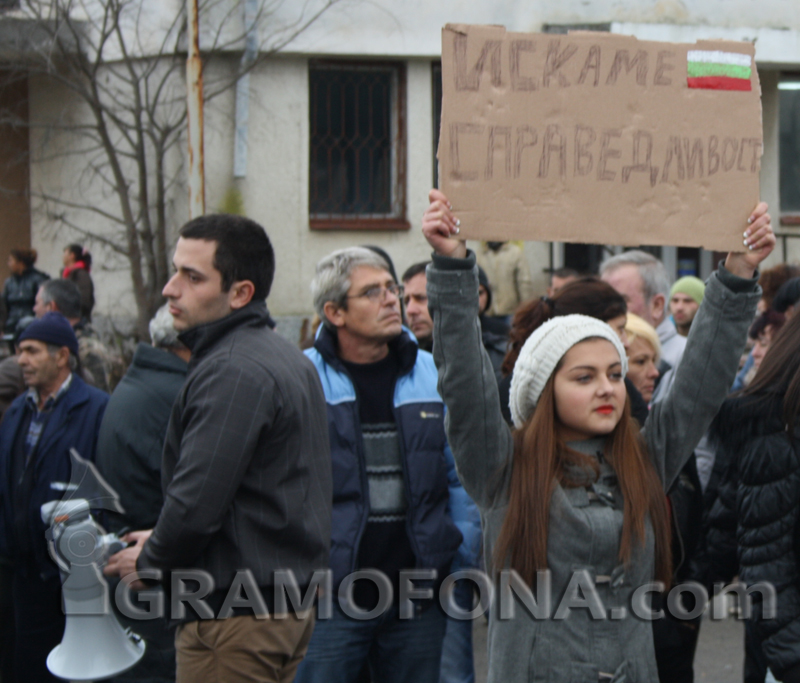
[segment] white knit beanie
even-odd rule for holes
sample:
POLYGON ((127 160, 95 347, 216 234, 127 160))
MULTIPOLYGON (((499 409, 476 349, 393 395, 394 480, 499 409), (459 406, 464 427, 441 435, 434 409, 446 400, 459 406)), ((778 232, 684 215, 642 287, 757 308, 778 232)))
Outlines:
POLYGON ((536 329, 526 341, 514 366, 510 392, 509 405, 514 425, 517 429, 521 428, 533 412, 545 386, 560 360, 574 345, 583 340, 596 337, 608 340, 615 346, 621 360, 623 377, 627 375, 628 367, 626 352, 618 336, 608 324, 597 319, 583 315, 575 314, 553 318, 536 329))

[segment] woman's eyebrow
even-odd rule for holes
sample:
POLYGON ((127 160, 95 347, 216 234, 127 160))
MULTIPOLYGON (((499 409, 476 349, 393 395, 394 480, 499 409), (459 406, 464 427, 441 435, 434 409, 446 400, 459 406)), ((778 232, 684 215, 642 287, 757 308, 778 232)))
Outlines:
MULTIPOLYGON (((576 366, 569 367, 567 371, 569 372, 577 370, 587 370, 598 371, 599 368, 597 366, 589 365, 580 365, 576 366)), ((607 367, 610 368, 621 365, 621 361, 617 361, 608 365, 607 367)))

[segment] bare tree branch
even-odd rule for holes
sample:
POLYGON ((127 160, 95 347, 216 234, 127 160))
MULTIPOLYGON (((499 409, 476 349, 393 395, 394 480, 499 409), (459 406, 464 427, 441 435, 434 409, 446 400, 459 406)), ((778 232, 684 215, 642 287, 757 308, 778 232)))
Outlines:
MULTIPOLYGON (((41 145, 30 151, 35 163, 46 169, 69 167, 68 191, 40 188, 29 194, 48 218, 48 225, 55 231, 62 227, 103 247, 128 265, 137 309, 137 330, 144 337, 148 323, 161 301, 161 291, 169 275, 168 241, 170 216, 178 192, 185 191, 183 156, 179 149, 186 129, 186 18, 183 7, 158 26, 142 0, 21 0, 23 12, 34 22, 40 38, 31 41, 29 54, 1 72, 0 85, 42 78, 59 96, 54 102, 63 102, 62 110, 47 120, 29 120, 10 109, 0 109, 0 125, 27 126, 41 145), (90 227, 100 220, 104 226, 102 231, 90 227)), ((263 39, 256 59, 239 60, 230 74, 206 82, 206 102, 235 86, 238 80, 263 60, 285 48, 340 0, 262 0, 255 18, 263 39), (294 18, 277 20, 282 6, 294 12, 294 18)), ((241 1, 203 0, 200 15, 215 17, 204 25, 203 52, 206 67, 216 58, 240 55, 248 33, 241 23, 241 1)))
MULTIPOLYGON (((117 216, 101 209, 95 206, 87 206, 84 204, 74 202, 58 197, 41 192, 32 192, 31 196, 41 199, 48 203, 53 203, 68 208, 74 208, 91 212, 101 216, 106 219, 112 222, 120 225, 124 225, 123 221, 117 216)), ((87 231, 86 234, 95 234, 87 231)))

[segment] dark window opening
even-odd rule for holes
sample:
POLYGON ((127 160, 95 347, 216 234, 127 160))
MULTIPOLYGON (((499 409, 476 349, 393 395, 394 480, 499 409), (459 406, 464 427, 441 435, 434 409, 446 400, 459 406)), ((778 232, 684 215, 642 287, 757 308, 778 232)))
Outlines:
POLYGON ((441 124, 442 98, 442 71, 441 62, 434 62, 432 65, 432 89, 433 111, 433 173, 434 187, 439 188, 439 166, 437 156, 440 136, 441 124))
POLYGON ((701 249, 697 248, 683 247, 678 247, 677 254, 677 278, 689 276, 701 277, 700 258, 701 249))
POLYGON ((345 228, 350 227, 408 227, 403 225, 379 225, 375 221, 405 221, 404 74, 402 65, 386 64, 317 63, 311 63, 309 74, 310 102, 310 182, 309 206, 313 227, 345 228), (354 225, 359 222, 372 221, 372 225, 354 225))
POLYGON ((783 77, 779 85, 779 139, 780 209, 782 213, 800 214, 800 74, 793 74, 783 77))
POLYGON ((595 244, 573 243, 564 243, 563 260, 564 267, 572 268, 583 274, 598 274, 601 261, 610 254, 602 245, 595 244))
POLYGON ((611 28, 611 23, 577 23, 573 24, 543 24, 542 33, 557 34, 566 34, 572 31, 583 31, 610 32, 611 28))

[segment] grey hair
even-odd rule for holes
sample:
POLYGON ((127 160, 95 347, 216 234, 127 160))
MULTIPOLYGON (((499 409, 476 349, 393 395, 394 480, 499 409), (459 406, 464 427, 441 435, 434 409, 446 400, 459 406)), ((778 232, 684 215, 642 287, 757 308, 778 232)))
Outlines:
POLYGON ((179 332, 174 329, 174 319, 170 313, 168 304, 164 304, 157 312, 149 324, 149 332, 151 339, 152 345, 157 348, 169 349, 183 346, 178 337, 179 332))
POLYGON ((636 265, 643 282, 645 302, 649 302, 656 294, 663 294, 668 300, 671 283, 665 267, 662 262, 652 255, 640 250, 630 250, 605 259, 600 266, 600 272, 601 276, 607 272, 615 270, 624 265, 636 265))
POLYGON ((69 280, 63 279, 49 279, 41 284, 39 290, 41 294, 42 302, 46 305, 51 303, 55 305, 56 310, 62 314, 66 319, 81 318, 81 296, 80 291, 75 283, 69 280))
POLYGON ((350 277, 354 269, 361 266, 370 267, 391 272, 388 263, 374 251, 363 247, 349 247, 335 251, 322 259, 317 265, 315 276, 311 284, 311 289, 315 311, 325 325, 333 330, 333 327, 324 312, 325 303, 332 302, 341 308, 346 308, 347 300, 347 294, 351 285, 350 277))
MULTIPOLYGON (((69 370, 74 373, 79 370, 80 366, 79 362, 79 358, 75 356, 72 352, 69 353, 68 364, 69 370)), ((47 343, 46 345, 48 353, 52 359, 54 358, 60 349, 64 347, 55 344, 47 343)))

